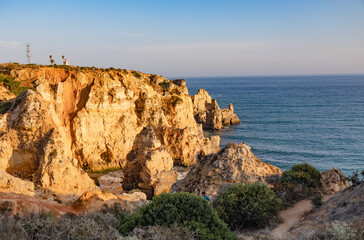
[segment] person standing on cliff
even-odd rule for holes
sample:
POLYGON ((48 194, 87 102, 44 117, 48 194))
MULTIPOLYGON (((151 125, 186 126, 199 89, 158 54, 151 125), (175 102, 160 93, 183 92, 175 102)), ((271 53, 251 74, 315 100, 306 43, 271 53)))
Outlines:
POLYGON ((206 193, 207 192, 202 192, 202 197, 203 195, 204 200, 209 201, 207 202, 211 203, 211 199, 209 197, 206 193))

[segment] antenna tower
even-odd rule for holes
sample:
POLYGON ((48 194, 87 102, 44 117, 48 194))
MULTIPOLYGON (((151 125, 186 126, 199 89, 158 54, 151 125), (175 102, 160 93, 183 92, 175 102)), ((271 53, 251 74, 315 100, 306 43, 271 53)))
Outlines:
POLYGON ((26 47, 27 57, 27 63, 30 64, 31 62, 31 54, 30 47, 30 43, 26 43, 26 47))

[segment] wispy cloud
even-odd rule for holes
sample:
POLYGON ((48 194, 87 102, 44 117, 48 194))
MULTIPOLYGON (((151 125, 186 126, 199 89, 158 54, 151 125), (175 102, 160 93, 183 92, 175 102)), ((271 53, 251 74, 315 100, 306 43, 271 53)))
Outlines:
POLYGON ((134 37, 138 37, 142 38, 146 36, 144 33, 133 33, 127 32, 120 30, 120 33, 125 36, 134 37))
POLYGON ((10 48, 16 48, 18 46, 19 42, 13 41, 4 41, 0 40, 0 45, 1 47, 10 48))

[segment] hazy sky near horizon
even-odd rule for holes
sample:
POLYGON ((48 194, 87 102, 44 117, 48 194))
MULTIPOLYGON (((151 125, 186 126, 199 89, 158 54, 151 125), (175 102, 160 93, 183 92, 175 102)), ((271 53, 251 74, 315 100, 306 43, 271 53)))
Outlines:
POLYGON ((161 0, 153 1, 141 0, 99 1, 93 0, 67 1, 10 1, 0 0, 0 62, 12 62, 26 63, 25 42, 31 42, 32 62, 39 64, 49 64, 49 55, 52 54, 57 63, 61 64, 61 56, 65 55, 71 65, 124 68, 176 77, 199 76, 287 75, 296 74, 331 74, 364 73, 364 0, 254 0, 226 1, 212 0, 208 1, 196 0, 175 1, 161 0))

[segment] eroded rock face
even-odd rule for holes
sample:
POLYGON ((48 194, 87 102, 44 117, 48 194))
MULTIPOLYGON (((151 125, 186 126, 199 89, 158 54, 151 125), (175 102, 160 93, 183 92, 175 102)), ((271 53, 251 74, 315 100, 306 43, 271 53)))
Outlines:
MULTIPOLYGON (((0 138, 1 143, 0 160, 0 169, 8 173, 17 178, 19 183, 23 179, 31 181, 38 193, 44 197, 51 198, 55 197, 61 201, 66 202, 77 199, 82 193, 88 190, 96 190, 98 188, 82 169, 78 165, 76 160, 72 158, 71 145, 64 127, 60 125, 51 103, 47 102, 40 94, 31 90, 27 90, 18 96, 14 102, 9 112, 0 116, 0 127, 2 134, 0 138)), ((32 193, 26 193, 30 195, 35 195, 36 191, 32 193)))
POLYGON ((336 192, 341 191, 345 189, 350 185, 347 179, 341 171, 336 168, 332 168, 334 169, 323 171, 321 174, 321 176, 322 190, 324 194, 332 194, 336 192))
MULTIPOLYGON (((28 90, 10 101, 0 118, 0 169, 21 180, 28 180, 34 183, 35 188, 45 196, 67 201, 77 198, 84 192, 98 190, 93 181, 85 174, 84 170, 93 171, 115 168, 124 168, 127 162, 127 157, 133 149, 136 136, 147 126, 154 128, 155 136, 161 144, 160 151, 150 151, 150 162, 164 161, 186 165, 192 165, 196 160, 196 155, 207 155, 219 150, 219 137, 203 138, 202 126, 195 122, 192 99, 183 80, 170 81, 161 76, 117 70, 83 70, 76 68, 30 67, 20 66, 6 73, 16 80, 30 84, 35 83, 36 91, 28 90)), ((150 177, 149 184, 153 184, 153 191, 159 193, 169 188, 157 183, 154 177, 160 173, 142 173, 144 179, 150 177)), ((169 185, 171 180, 165 180, 169 185)))
POLYGON ((86 191, 74 204, 75 208, 80 208, 89 212, 101 210, 105 204, 109 207, 113 207, 116 204, 120 204, 120 206, 124 210, 131 213, 135 212, 141 206, 145 205, 149 202, 146 198, 145 194, 141 192, 128 193, 118 194, 115 195, 111 193, 107 193, 99 191, 86 191))
MULTIPOLYGON (((46 121, 44 114, 52 115, 54 119, 52 123, 54 128, 63 128, 71 147, 72 156, 78 160, 83 169, 95 171, 110 168, 123 168, 126 162, 126 156, 132 149, 135 137, 145 126, 150 125, 155 129, 157 136, 166 147, 169 153, 177 163, 184 165, 190 165, 194 163, 198 152, 203 151, 207 154, 217 150, 217 138, 212 141, 203 137, 202 126, 196 123, 194 116, 192 99, 188 92, 184 79, 171 81, 157 75, 150 75, 139 73, 141 77, 129 71, 101 70, 81 70, 77 69, 69 70, 45 67, 36 69, 24 68, 12 70, 11 75, 15 80, 26 81, 32 80, 37 85, 36 90, 47 104, 49 111, 39 115, 46 121), (188 141, 195 144, 187 144, 188 141)), ((28 156, 27 159, 35 157, 28 156)))
POLYGON ((173 185, 171 191, 176 192, 182 191, 191 192, 197 194, 201 194, 204 190, 210 197, 213 201, 217 197, 219 193, 223 191, 232 184, 237 183, 258 182, 264 182, 267 177, 272 175, 281 174, 280 169, 262 161, 253 154, 250 147, 243 143, 239 144, 231 143, 217 153, 209 155, 204 157, 194 165, 190 171, 184 179, 177 182, 173 185))
POLYGON ((57 215, 61 215, 67 213, 80 213, 77 210, 65 205, 63 205, 54 201, 48 200, 41 198, 12 192, 4 192, 0 191, 0 214, 21 215, 25 215, 39 213, 46 213, 51 212, 57 215))
POLYGON ((136 139, 133 147, 133 151, 130 152, 128 156, 128 161, 124 169, 124 175, 123 188, 126 190, 139 189, 147 195, 150 200, 154 195, 158 195, 163 192, 168 192, 173 183, 177 180, 177 174, 173 167, 173 160, 167 151, 165 147, 161 145, 161 143, 156 136, 152 127, 148 126, 143 129, 136 139))
POLYGON ((224 125, 228 125, 235 124, 239 123, 240 121, 234 112, 231 102, 228 109, 220 109, 215 99, 211 99, 211 97, 205 89, 200 89, 197 94, 192 97, 194 109, 194 115, 197 123, 202 124, 204 129, 221 129, 224 125))
POLYGON ((18 193, 33 196, 35 195, 35 188, 34 183, 28 180, 23 180, 19 178, 13 176, 9 174, 2 170, 0 170, 0 189, 1 191, 18 193))

